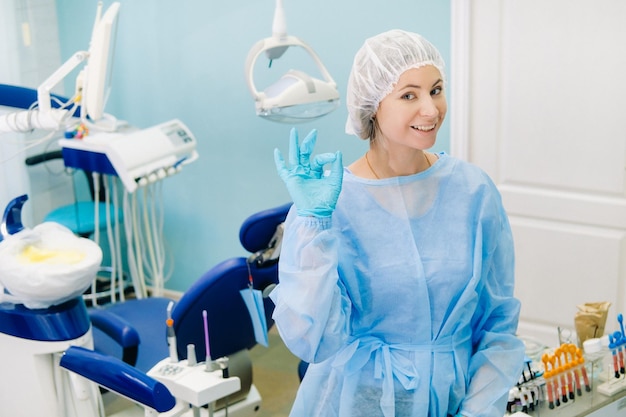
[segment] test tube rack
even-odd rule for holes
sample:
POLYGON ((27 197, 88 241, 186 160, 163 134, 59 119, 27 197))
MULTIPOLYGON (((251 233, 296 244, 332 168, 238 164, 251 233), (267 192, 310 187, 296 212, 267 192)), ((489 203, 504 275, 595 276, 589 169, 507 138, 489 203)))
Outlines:
POLYGON ((570 400, 574 400, 577 394, 579 397, 583 393, 582 387, 583 383, 586 392, 591 392, 591 387, 586 368, 584 365, 585 361, 581 349, 574 344, 563 344, 552 352, 552 354, 546 353, 542 356, 542 361, 545 369, 544 374, 545 386, 549 408, 553 409, 570 400))

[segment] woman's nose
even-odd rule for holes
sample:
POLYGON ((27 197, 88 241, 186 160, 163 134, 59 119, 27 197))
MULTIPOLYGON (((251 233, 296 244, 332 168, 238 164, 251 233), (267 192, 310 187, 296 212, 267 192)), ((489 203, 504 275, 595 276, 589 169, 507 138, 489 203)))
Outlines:
POLYGON ((421 104, 420 110, 420 114, 425 117, 429 117, 436 118, 439 114, 439 110, 435 102, 432 97, 429 96, 425 98, 421 104))

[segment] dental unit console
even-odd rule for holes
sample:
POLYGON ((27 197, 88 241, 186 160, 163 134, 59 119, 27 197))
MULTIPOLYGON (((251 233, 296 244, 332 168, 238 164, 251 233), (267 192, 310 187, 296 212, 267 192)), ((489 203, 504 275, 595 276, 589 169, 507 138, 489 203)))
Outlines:
POLYGON ((190 130, 180 120, 175 119, 146 129, 134 131, 120 131, 113 133, 97 133, 88 135, 81 139, 61 139, 59 143, 61 147, 65 166, 103 174, 118 176, 128 192, 134 192, 138 187, 152 183, 179 172, 183 166, 197 159, 196 140, 190 130))
POLYGON ((211 370, 203 363, 191 364, 186 359, 176 363, 172 363, 170 358, 166 358, 154 366, 147 374, 147 375, 164 384, 175 397, 195 407, 203 407, 229 395, 237 392, 241 387, 240 379, 236 376, 226 377, 220 369, 211 370))

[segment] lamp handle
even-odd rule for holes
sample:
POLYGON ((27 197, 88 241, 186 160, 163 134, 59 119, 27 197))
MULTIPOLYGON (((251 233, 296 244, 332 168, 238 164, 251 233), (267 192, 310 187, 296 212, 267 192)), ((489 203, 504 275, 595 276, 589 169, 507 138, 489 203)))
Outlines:
POLYGON ((250 91, 255 100, 260 100, 263 94, 257 90, 253 80, 253 73, 256 62, 261 53, 266 52, 270 59, 277 59, 291 46, 297 46, 303 48, 313 59, 326 82, 332 83, 336 88, 336 83, 313 49, 298 38, 294 36, 289 36, 281 37, 275 36, 260 40, 252 47, 248 54, 246 61, 246 80, 250 91))

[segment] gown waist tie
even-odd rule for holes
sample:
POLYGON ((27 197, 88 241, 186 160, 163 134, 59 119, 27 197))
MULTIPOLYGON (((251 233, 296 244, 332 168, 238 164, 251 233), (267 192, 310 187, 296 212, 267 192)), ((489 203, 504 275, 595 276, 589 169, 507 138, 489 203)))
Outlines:
POLYGON ((351 342, 338 353, 333 362, 333 367, 342 368, 346 376, 354 374, 364 367, 374 351, 374 378, 383 380, 380 404, 384 417, 394 417, 395 409, 394 376, 406 390, 412 390, 417 388, 419 383, 419 375, 416 364, 399 352, 454 352, 456 348, 468 342, 471 337, 471 329, 467 327, 452 334, 438 338, 429 344, 389 344, 378 338, 372 336, 358 337, 351 342))

